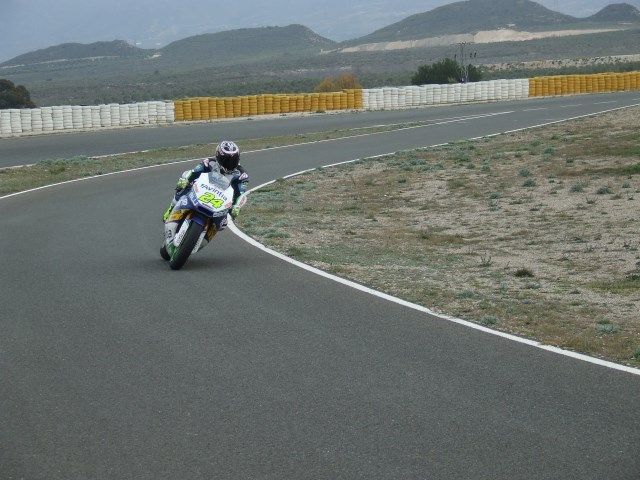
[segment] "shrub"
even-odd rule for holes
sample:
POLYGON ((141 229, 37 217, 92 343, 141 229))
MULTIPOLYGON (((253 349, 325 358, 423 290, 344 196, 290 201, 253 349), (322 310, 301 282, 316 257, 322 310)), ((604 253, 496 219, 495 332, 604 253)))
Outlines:
POLYGON ((520 268, 514 273, 515 277, 522 278, 530 278, 535 276, 531 270, 527 268, 520 268))
MULTIPOLYGON (((417 72, 413 76, 411 81, 413 85, 457 83, 463 81, 463 74, 461 66, 453 59, 448 58, 441 61, 428 65, 423 65, 419 67, 417 72)), ((476 82, 482 80, 482 73, 476 66, 468 65, 469 82, 476 82)))
POLYGON ((331 92, 340 91, 346 89, 360 89, 362 87, 355 75, 350 73, 345 73, 336 78, 332 77, 327 77, 315 87, 314 91, 318 93, 323 92, 331 92))
POLYGON ((35 104, 31 101, 29 91, 23 86, 15 86, 13 82, 5 79, 0 79, 0 109, 19 108, 35 108, 35 104))

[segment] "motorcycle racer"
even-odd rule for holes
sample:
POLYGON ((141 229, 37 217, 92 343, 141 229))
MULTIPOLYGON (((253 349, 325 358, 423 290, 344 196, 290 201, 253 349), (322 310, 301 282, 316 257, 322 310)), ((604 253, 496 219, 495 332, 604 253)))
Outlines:
POLYGON ((195 180, 203 173, 207 173, 216 169, 229 179, 234 190, 233 206, 230 213, 234 220, 239 213, 240 207, 237 203, 238 198, 246 192, 246 186, 249 180, 249 176, 243 167, 239 164, 240 156, 240 152, 238 147, 233 141, 223 141, 217 146, 214 157, 203 159, 194 169, 185 171, 179 179, 175 188, 176 192, 169 206, 163 216, 163 221, 167 222, 176 204, 181 197, 187 193, 195 180))
MULTIPOLYGON (((229 213, 234 220, 247 199, 244 195, 250 177, 239 163, 240 155, 239 147, 232 141, 223 141, 217 146, 214 157, 204 159, 191 170, 184 171, 176 185, 176 192, 163 216, 165 235, 165 241, 160 251, 162 258, 166 260, 170 260, 175 250, 173 239, 184 216, 185 211, 180 209, 185 200, 180 200, 191 191, 191 187, 201 174, 214 172, 223 176, 229 181, 229 185, 233 190, 232 206, 229 213)), ((200 249, 212 240, 216 233, 224 229, 227 225, 227 220, 225 216, 216 224, 212 223, 208 229, 201 245, 200 249)))

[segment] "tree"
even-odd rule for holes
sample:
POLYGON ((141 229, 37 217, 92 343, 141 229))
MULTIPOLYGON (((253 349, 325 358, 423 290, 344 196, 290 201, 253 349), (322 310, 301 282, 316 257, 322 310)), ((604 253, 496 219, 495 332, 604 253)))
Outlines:
MULTIPOLYGON (((452 59, 448 58, 441 61, 428 65, 424 65, 420 66, 417 72, 412 76, 412 85, 437 84, 442 84, 463 82, 463 74, 461 66, 452 59)), ((482 73, 479 68, 469 64, 468 68, 468 81, 473 82, 480 81, 482 77, 482 73)))
POLYGON ((19 108, 35 108, 35 104, 31 101, 29 91, 23 86, 15 86, 13 82, 5 79, 0 79, 0 109, 19 108))
POLYGON ((327 77, 314 88, 315 92, 330 92, 341 91, 345 89, 360 89, 362 88, 355 74, 349 73, 344 73, 337 78, 327 77))

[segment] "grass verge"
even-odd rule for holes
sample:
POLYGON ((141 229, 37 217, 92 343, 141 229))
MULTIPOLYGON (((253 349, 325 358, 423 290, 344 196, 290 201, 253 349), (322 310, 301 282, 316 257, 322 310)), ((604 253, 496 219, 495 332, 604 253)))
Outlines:
MULTIPOLYGON (((211 156, 216 144, 200 144, 190 146, 153 149, 148 151, 97 157, 79 156, 71 158, 46 160, 28 167, 0 169, 0 196, 54 183, 142 167, 211 156)), ((367 128, 343 129, 313 133, 245 140, 237 142, 242 151, 257 150, 317 141, 328 140, 395 130, 413 126, 426 125, 431 122, 413 122, 367 128)))
POLYGON ((411 152, 318 171, 275 183, 255 193, 239 221, 239 226, 262 243, 306 263, 429 308, 549 344, 640 367, 640 243, 637 224, 640 207, 640 176, 637 148, 640 142, 640 108, 633 108, 543 128, 411 152))

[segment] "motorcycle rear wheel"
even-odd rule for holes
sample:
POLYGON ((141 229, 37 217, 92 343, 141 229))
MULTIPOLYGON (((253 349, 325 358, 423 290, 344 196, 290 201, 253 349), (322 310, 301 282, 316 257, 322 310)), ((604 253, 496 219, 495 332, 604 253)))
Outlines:
POLYGON ((172 270, 178 270, 182 268, 192 252, 203 230, 203 226, 193 221, 192 221, 188 228, 186 233, 179 246, 175 251, 169 262, 170 266, 172 270))

